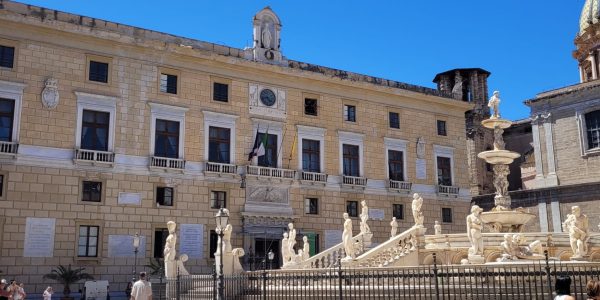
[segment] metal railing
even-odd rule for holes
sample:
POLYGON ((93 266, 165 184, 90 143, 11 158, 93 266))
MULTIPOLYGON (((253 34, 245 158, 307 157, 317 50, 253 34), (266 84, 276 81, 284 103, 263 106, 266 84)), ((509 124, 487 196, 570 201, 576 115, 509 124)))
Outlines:
POLYGON ((231 174, 236 174, 237 172, 237 166, 232 164, 228 164, 211 162, 206 162, 205 168, 206 172, 212 173, 231 174))
POLYGON ((401 191, 406 192, 410 192, 412 188, 412 183, 403 181, 389 180, 389 188, 393 190, 401 191))
POLYGON ((276 168, 256 166, 247 166, 247 175, 253 176, 268 177, 274 178, 293 179, 295 178, 295 171, 293 170, 276 168))
POLYGON ((169 158, 152 156, 151 161, 150 168, 168 169, 172 169, 179 170, 183 171, 185 168, 185 160, 181 159, 169 158))
POLYGON ((305 181, 316 182, 326 183, 327 181, 327 174, 322 173, 312 172, 302 171, 301 174, 301 180, 305 181))
POLYGON ((18 148, 19 144, 15 142, 10 142, 0 141, 0 154, 3 154, 16 155, 18 151, 18 148))
POLYGON ((438 184, 437 189, 438 194, 442 195, 451 196, 458 196, 460 188, 456 186, 449 186, 439 185, 438 184))
POLYGON ((359 177, 349 176, 343 175, 342 183, 345 185, 358 186, 366 186, 367 182, 367 178, 363 177, 359 177))
POLYGON ((97 163, 111 165, 114 163, 114 159, 115 155, 113 152, 102 151, 83 149, 75 149, 75 162, 84 162, 97 163))

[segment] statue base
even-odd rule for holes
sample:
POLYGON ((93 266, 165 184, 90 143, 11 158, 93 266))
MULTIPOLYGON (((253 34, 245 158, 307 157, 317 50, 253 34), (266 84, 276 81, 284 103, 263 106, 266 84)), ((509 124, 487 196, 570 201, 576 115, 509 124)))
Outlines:
POLYGON ((468 256, 468 260, 470 264, 484 264, 485 262, 485 258, 481 255, 473 255, 469 254, 468 256))
POLYGON ((589 256, 574 256, 569 259, 572 261, 589 261, 589 256))

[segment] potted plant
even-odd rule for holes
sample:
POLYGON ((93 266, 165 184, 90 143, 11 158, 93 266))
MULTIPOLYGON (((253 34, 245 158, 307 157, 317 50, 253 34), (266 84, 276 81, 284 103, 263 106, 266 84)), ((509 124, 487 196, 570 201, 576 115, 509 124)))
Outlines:
POLYGON ((70 264, 66 267, 60 264, 56 269, 52 269, 50 273, 44 275, 43 278, 52 280, 58 282, 64 286, 63 295, 63 299, 74 299, 71 297, 69 297, 71 291, 69 286, 83 280, 94 280, 93 276, 89 275, 90 274, 84 272, 85 268, 72 269, 70 264))

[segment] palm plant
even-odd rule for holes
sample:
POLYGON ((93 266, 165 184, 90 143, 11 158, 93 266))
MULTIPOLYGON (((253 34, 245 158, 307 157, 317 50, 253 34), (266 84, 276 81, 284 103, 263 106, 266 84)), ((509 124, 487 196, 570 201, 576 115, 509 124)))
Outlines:
POLYGON ((50 273, 44 275, 43 278, 52 280, 64 285, 63 294, 65 298, 68 298, 71 291, 69 286, 83 280, 93 280, 94 278, 89 274, 84 272, 85 268, 72 269, 70 264, 66 267, 60 264, 56 269, 52 269, 50 273))
POLYGON ((162 271, 164 264, 162 259, 158 258, 151 258, 146 266, 148 268, 151 270, 149 274, 152 276, 157 275, 159 275, 162 271))

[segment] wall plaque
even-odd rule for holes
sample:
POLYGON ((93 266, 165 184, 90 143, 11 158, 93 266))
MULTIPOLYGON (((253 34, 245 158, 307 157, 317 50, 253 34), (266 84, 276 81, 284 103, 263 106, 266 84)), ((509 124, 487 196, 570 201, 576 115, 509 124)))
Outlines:
POLYGON ((23 255, 25 257, 53 257, 55 230, 55 225, 56 219, 52 218, 34 218, 28 217, 26 220, 25 237, 23 255))
POLYGON ((181 224, 178 243, 179 243, 179 251, 178 255, 187 254, 189 258, 202 258, 203 253, 203 249, 204 241, 203 243, 204 228, 204 224, 181 224))

